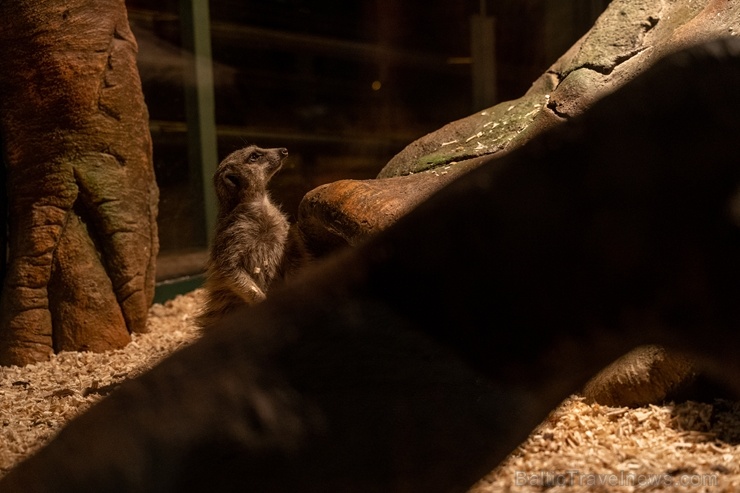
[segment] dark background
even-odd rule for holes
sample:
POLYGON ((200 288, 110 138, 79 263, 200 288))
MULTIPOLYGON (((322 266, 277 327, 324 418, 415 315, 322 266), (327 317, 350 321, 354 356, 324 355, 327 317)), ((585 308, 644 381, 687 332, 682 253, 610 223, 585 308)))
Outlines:
MULTIPOLYGON (((497 101, 519 98, 542 72, 589 29, 596 17, 606 8, 609 0, 508 0, 431 2, 418 0, 360 0, 344 2, 333 0, 213 0, 209 2, 219 160, 233 150, 254 142, 263 147, 288 147, 291 154, 286 166, 272 181, 273 198, 292 216, 305 192, 323 183, 344 178, 373 178, 392 156, 418 137, 483 108, 475 108, 472 97, 470 17, 482 11, 496 18, 497 101)), ((139 67, 151 121, 155 167, 161 194, 159 226, 162 254, 202 250, 207 247, 203 218, 203 198, 188 157, 179 1, 160 1, 155 8, 149 0, 127 0, 129 19, 140 46, 139 67)))

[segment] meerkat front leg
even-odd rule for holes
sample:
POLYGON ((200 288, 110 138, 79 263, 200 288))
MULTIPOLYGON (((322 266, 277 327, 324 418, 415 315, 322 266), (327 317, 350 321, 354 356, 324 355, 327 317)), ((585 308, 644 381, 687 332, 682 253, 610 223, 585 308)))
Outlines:
POLYGON ((229 284, 233 292, 248 304, 256 304, 266 299, 266 295, 264 292, 251 277, 242 271, 243 272, 234 272, 234 277, 229 284))

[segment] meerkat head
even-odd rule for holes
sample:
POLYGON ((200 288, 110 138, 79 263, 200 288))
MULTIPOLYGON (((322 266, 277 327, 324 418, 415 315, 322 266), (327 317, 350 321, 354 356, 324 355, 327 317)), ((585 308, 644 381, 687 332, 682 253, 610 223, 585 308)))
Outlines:
POLYGON ((243 200, 260 199, 267 193, 267 184, 271 177, 281 168, 283 161, 288 155, 287 149, 283 148, 263 149, 253 145, 233 152, 225 158, 219 165, 214 176, 214 184, 221 211, 230 210, 243 200))

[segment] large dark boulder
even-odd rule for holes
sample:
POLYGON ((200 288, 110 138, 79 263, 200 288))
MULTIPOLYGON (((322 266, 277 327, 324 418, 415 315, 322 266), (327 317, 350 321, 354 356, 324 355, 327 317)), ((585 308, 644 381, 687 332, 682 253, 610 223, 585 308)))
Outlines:
POLYGON ((507 455, 550 410, 603 366, 637 345, 658 344, 686 351, 740 393, 740 282, 740 173, 735 135, 740 119, 740 40, 716 42, 673 56, 600 101, 570 123, 533 139, 528 145, 470 171, 375 237, 309 268, 291 284, 275 290, 266 302, 236 314, 195 344, 170 357, 152 371, 124 385, 63 430, 46 448, 10 472, 0 483, 2 492, 258 491, 461 492, 507 455), (697 124, 685 125, 686 113, 697 124))

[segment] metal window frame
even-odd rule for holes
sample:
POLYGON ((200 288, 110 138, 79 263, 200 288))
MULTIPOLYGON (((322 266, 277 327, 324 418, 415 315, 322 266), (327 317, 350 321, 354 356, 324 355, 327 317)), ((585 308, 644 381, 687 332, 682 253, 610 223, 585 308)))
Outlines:
MULTIPOLYGON (((202 193, 207 243, 209 248, 212 244, 217 218, 217 203, 212 182, 212 177, 218 165, 218 146, 216 126, 214 83, 212 61, 210 14, 208 0, 180 0, 179 4, 183 53, 185 64, 185 93, 188 161, 190 173, 195 182, 194 187, 202 193)), ((154 303, 161 303, 201 286, 204 279, 202 272, 193 275, 161 282, 155 286, 154 303)))
POLYGON ((212 244, 217 216, 217 204, 212 182, 212 178, 218 163, 218 148, 216 127, 214 83, 212 64, 211 35, 209 4, 207 0, 180 0, 180 9, 183 49, 187 51, 185 55, 186 65, 185 83, 186 103, 186 118, 188 137, 188 159, 192 176, 199 177, 200 186, 204 202, 206 235, 208 246, 212 244))

